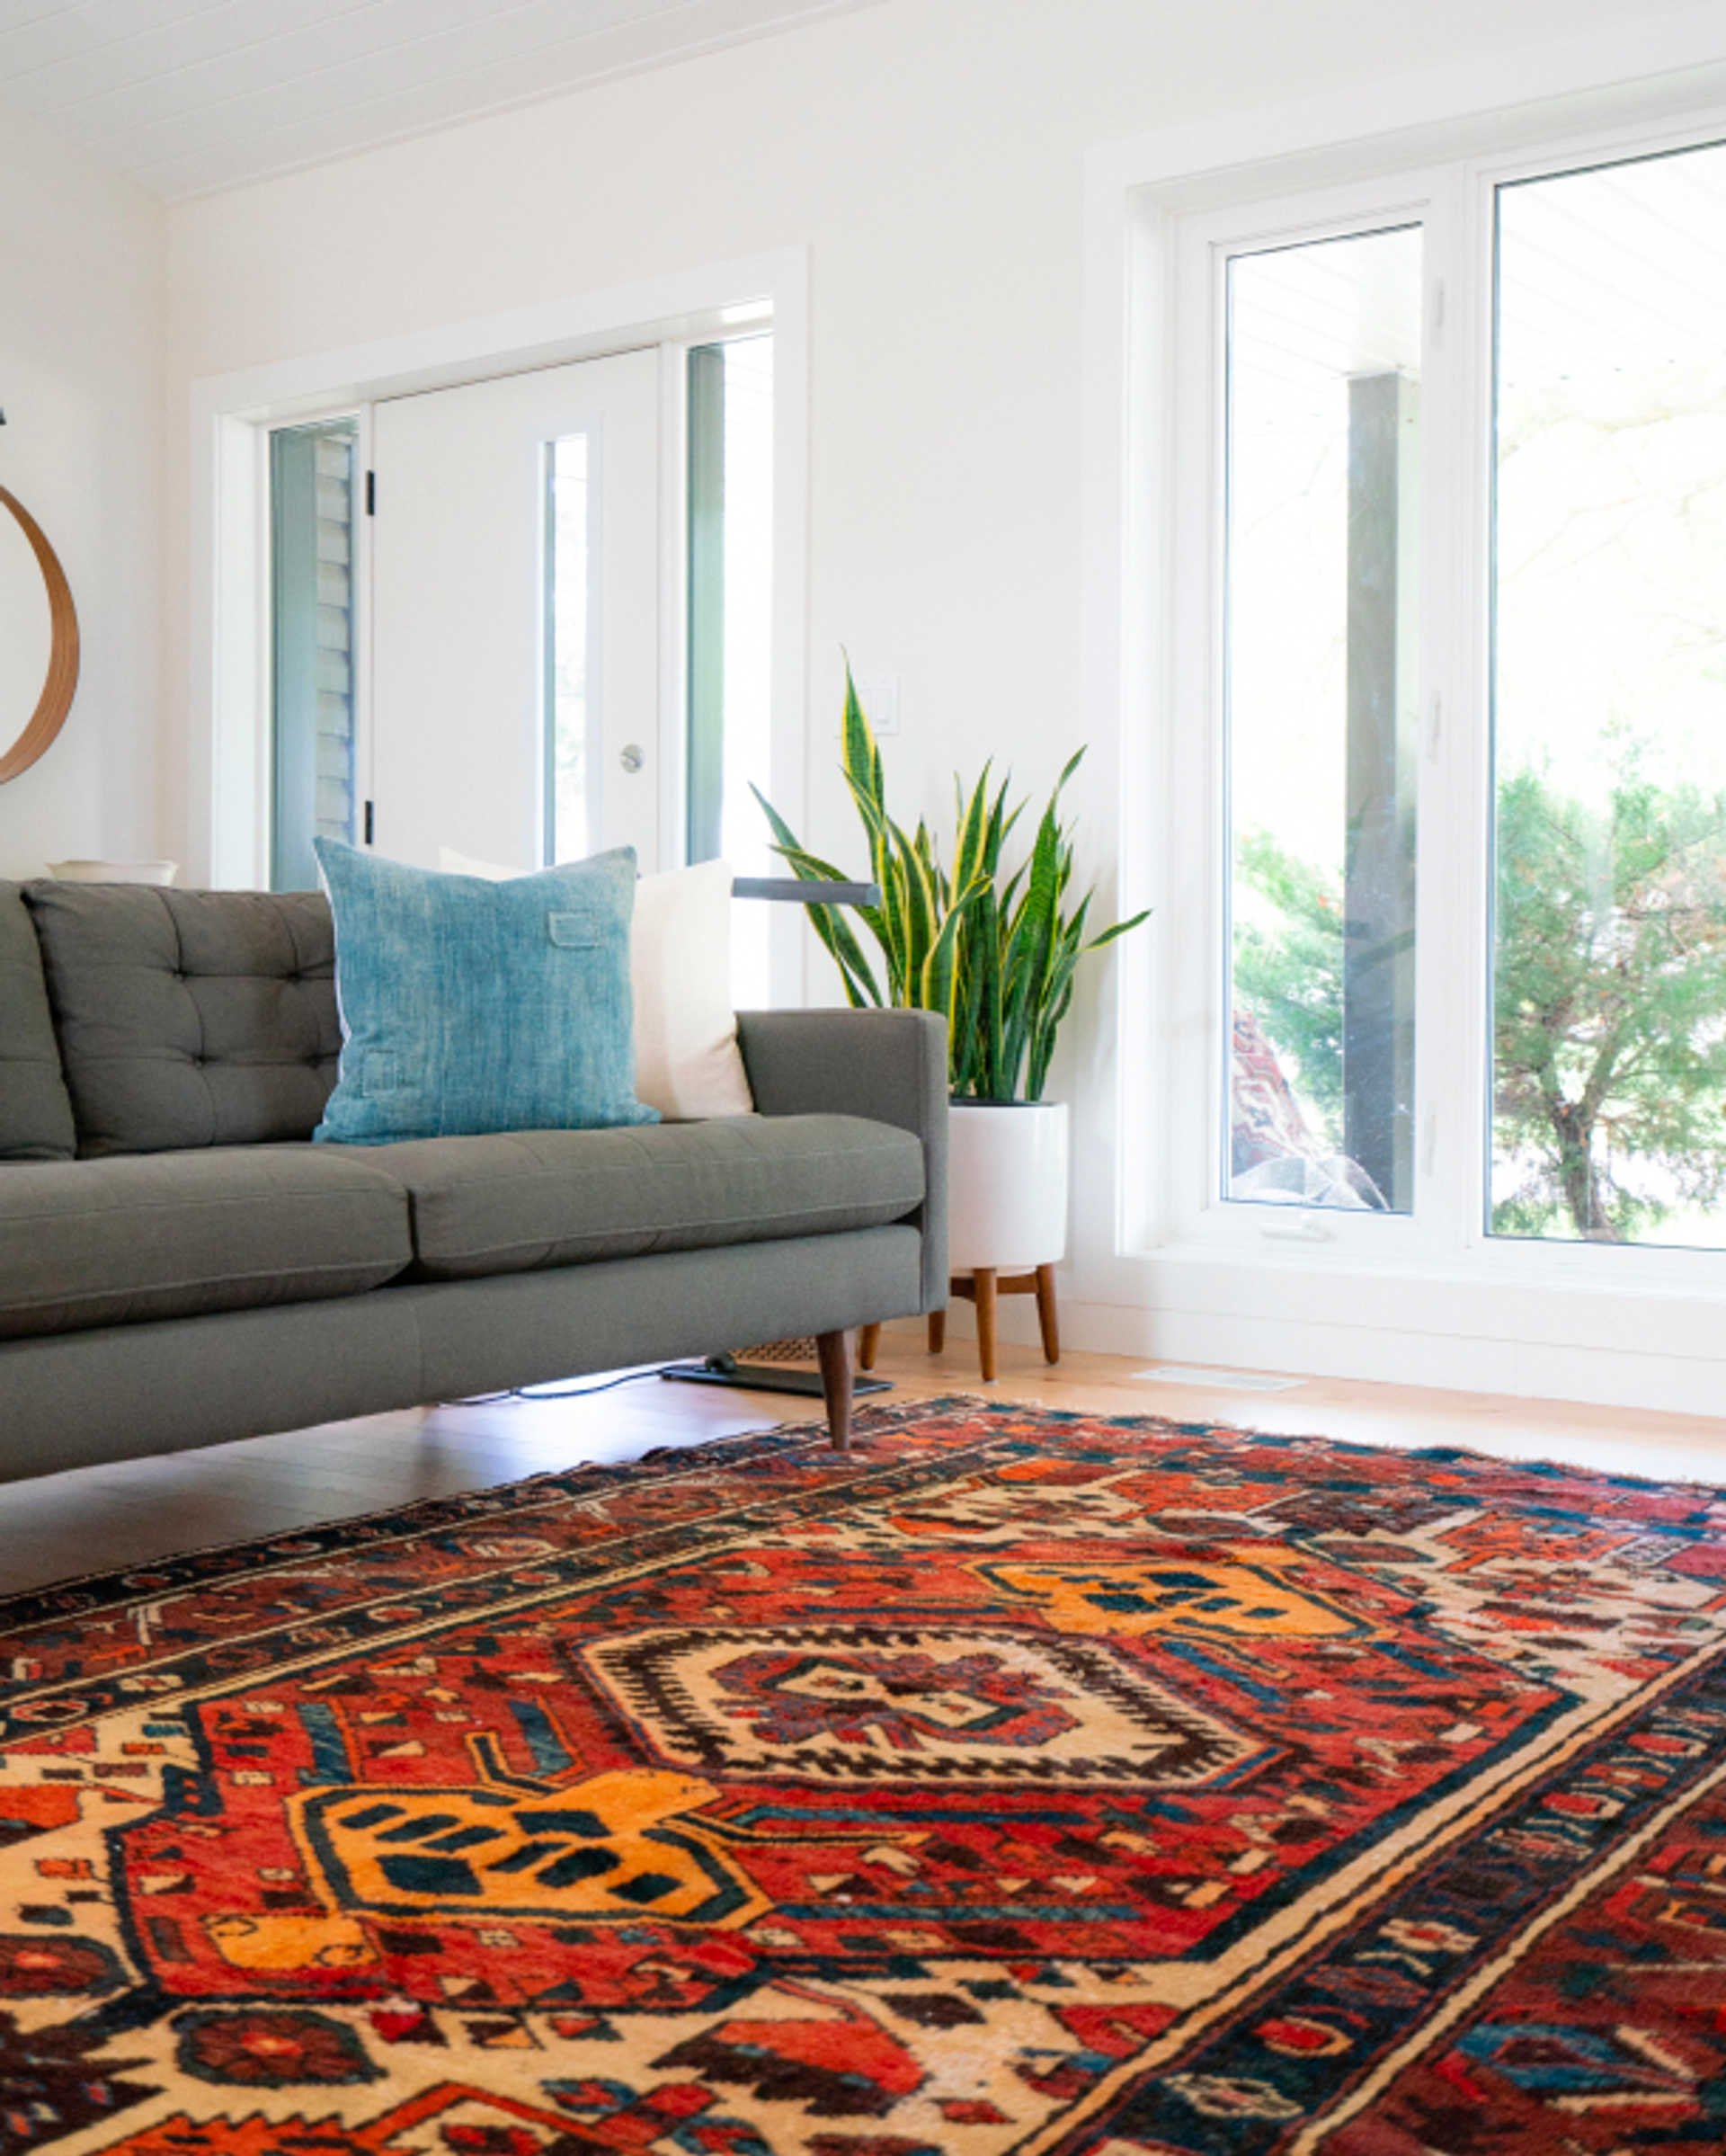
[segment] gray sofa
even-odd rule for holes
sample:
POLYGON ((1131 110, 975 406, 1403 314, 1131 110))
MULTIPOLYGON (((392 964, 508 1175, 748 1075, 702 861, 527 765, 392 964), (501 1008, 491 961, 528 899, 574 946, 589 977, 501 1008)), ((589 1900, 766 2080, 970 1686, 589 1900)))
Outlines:
POLYGON ((745 1013, 739 1030, 759 1115, 601 1131, 545 1131, 355 1147, 308 1143, 335 1076, 340 1043, 330 913, 322 895, 182 891, 45 881, 0 885, 0 1481, 778 1338, 817 1335, 834 1442, 848 1436, 849 1329, 945 1302, 946 1056, 942 1022, 912 1011, 745 1013))

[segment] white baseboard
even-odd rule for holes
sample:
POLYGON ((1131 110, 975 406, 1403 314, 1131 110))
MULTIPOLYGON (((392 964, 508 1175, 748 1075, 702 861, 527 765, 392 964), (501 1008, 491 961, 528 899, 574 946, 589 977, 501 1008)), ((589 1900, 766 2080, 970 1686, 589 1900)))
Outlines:
MULTIPOLYGON (((1387 1327, 1221 1313, 1078 1303, 1063 1299, 1058 1315, 1063 1348, 1208 1367, 1348 1378, 1726 1419, 1726 1362, 1703 1358, 1394 1330, 1387 1327)), ((999 1305, 998 1336, 1018 1346, 1034 1347, 1038 1341, 1034 1309, 1027 1297, 999 1305)), ((956 1303, 948 1312, 949 1339, 974 1338, 974 1314, 969 1304, 956 1303)), ((924 1320, 906 1321, 903 1330, 921 1332, 924 1320)))

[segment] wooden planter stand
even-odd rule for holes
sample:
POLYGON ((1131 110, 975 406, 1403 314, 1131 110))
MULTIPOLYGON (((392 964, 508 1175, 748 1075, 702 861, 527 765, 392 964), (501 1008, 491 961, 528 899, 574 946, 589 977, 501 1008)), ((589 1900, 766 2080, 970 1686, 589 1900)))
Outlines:
MULTIPOLYGON (((981 1373, 984 1381, 992 1382, 997 1375, 996 1305, 1000 1294, 1035 1294, 1045 1362, 1055 1365, 1060 1359, 1054 1267, 1045 1263, 1028 1272, 1003 1276, 992 1269, 977 1269, 973 1274, 952 1277, 949 1285, 949 1296, 972 1301, 976 1308, 981 1373)), ((878 1324, 863 1327, 859 1335, 859 1364, 865 1371, 872 1369, 881 1329, 878 1324)), ((947 1314, 945 1310, 930 1312, 927 1318, 929 1352, 939 1353, 944 1349, 947 1314)))

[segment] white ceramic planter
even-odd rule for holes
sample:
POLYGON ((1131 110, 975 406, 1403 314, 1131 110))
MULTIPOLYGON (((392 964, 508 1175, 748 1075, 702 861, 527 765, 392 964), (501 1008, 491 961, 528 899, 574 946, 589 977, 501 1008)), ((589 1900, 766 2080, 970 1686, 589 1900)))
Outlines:
POLYGON ((955 1102, 949 1120, 949 1271, 957 1275, 989 1268, 998 1271, 1026 1271, 1063 1260, 1066 1245, 1069 1173, 1068 1108, 1065 1102, 1008 1103, 955 1102))

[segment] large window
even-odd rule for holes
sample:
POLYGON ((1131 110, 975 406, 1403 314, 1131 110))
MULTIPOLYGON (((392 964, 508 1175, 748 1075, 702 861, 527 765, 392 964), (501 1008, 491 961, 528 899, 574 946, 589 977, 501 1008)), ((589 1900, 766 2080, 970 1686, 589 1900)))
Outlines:
MULTIPOLYGON (((1326 193, 1181 215, 1171 454, 1182 478, 1170 520, 1175 782, 1214 804, 1206 839, 1175 831, 1177 858, 1202 874, 1214 925, 1206 978, 1175 1012, 1187 1129, 1209 1122, 1202 1172, 1186 1163, 1189 1233, 1331 1241, 1397 1252, 1643 1244, 1726 1250, 1726 146, 1694 139, 1355 181, 1326 193), (1205 1071, 1186 1046, 1203 1006, 1205 1071)), ((1184 916, 1189 982, 1205 940, 1184 916)))
POLYGON ((1713 147, 1527 181, 1499 189, 1496 247, 1494 789, 1497 841, 1491 1226, 1498 1234, 1726 1247, 1726 147, 1713 147))

